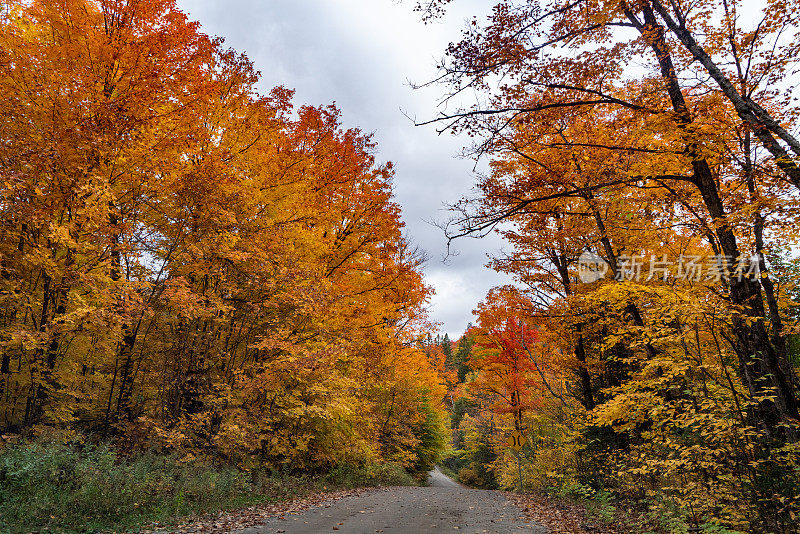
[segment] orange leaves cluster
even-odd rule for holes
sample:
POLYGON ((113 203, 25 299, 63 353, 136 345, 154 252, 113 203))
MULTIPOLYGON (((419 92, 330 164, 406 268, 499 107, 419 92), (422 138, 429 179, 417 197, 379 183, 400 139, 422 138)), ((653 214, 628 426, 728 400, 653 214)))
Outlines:
POLYGON ((539 387, 541 380, 537 373, 537 363, 533 354, 534 346, 539 343, 537 332, 520 321, 507 317, 499 324, 490 325, 493 321, 484 313, 481 318, 483 327, 476 330, 476 343, 469 363, 471 368, 477 372, 474 380, 468 385, 475 391, 489 395, 495 401, 489 406, 497 413, 513 413, 517 426, 521 425, 523 413, 536 406, 543 393, 539 387))
POLYGON ((436 368, 413 342, 427 323, 424 307, 430 290, 422 281, 420 254, 403 238, 399 207, 391 199, 392 166, 375 164, 373 141, 358 130, 343 130, 335 106, 291 108, 292 91, 278 87, 265 97, 255 90, 259 77, 248 60, 202 33, 170 0, 141 3, 117 0, 11 2, 0 20, 0 252, 2 256, 0 339, 0 429, 20 430, 47 424, 116 433, 133 447, 157 445, 248 464, 256 460, 302 468, 346 459, 391 458, 415 467, 427 432, 439 432, 438 422, 425 426, 444 396, 436 368))

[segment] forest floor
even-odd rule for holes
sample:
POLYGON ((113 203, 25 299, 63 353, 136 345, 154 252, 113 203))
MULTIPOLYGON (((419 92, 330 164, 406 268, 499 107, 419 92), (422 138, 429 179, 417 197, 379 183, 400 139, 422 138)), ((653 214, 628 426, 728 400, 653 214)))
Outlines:
POLYGON ((643 531, 637 519, 615 510, 606 509, 599 512, 591 509, 586 505, 564 498, 560 498, 534 493, 520 493, 504 492, 505 496, 519 507, 528 518, 545 526, 551 534, 626 534, 643 531))

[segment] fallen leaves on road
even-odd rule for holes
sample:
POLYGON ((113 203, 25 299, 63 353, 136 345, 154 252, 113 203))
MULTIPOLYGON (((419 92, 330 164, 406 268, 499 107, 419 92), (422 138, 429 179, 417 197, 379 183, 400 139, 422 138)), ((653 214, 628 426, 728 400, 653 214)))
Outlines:
POLYGON ((185 522, 172 527, 153 525, 151 530, 139 531, 145 534, 161 533, 180 534, 208 534, 227 533, 263 524, 268 518, 277 517, 283 518, 285 515, 298 513, 312 507, 329 506, 331 502, 345 497, 361 495, 376 488, 360 488, 356 489, 313 493, 302 498, 286 501, 253 506, 241 509, 210 514, 197 518, 191 518, 185 522))
POLYGON ((533 493, 517 494, 519 493, 504 492, 505 496, 520 508, 531 519, 548 528, 550 534, 626 534, 630 532, 626 525, 617 523, 613 524, 606 523, 590 517, 585 507, 577 503, 533 493))

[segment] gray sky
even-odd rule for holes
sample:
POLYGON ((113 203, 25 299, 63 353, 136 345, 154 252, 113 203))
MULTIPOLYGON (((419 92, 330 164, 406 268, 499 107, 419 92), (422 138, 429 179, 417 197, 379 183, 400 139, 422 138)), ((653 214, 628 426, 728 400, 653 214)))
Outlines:
POLYGON ((409 237, 431 255, 424 274, 437 293, 432 302, 432 316, 451 337, 459 335, 473 318, 471 312, 489 288, 506 280, 484 266, 488 255, 502 246, 498 237, 459 240, 453 247, 460 253, 443 264, 447 244, 442 231, 425 221, 444 220, 449 216, 443 205, 469 193, 475 180, 472 161, 455 158, 468 139, 436 134, 435 127, 416 127, 402 112, 420 119, 433 116, 444 88, 440 87, 414 91, 407 81, 422 82, 435 75, 435 64, 449 42, 457 40, 466 17, 485 13, 491 3, 479 0, 458 1, 443 20, 426 26, 412 10, 414 1, 378 0, 178 0, 179 6, 209 34, 224 37, 227 45, 248 55, 262 75, 260 90, 264 93, 277 84, 296 89, 295 105, 336 103, 342 109, 344 125, 374 133, 380 162, 390 160, 396 164, 395 195, 402 207, 409 237))

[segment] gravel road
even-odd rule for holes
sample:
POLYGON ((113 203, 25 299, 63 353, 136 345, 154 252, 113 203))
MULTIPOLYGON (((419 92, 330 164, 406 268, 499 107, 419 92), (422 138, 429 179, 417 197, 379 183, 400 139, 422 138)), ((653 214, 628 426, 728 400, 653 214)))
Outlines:
POLYGON ((243 530, 240 534, 305 533, 328 533, 336 531, 347 533, 436 534, 444 532, 453 532, 505 534, 547 534, 547 530, 539 525, 526 521, 520 509, 508 501, 498 492, 464 488, 437 470, 431 473, 428 487, 397 487, 376 489, 359 495, 347 497, 305 511, 296 515, 287 515, 282 518, 271 518, 262 526, 243 530))

